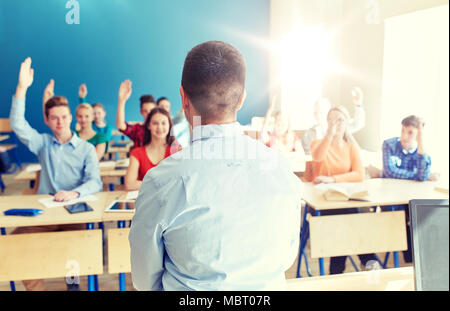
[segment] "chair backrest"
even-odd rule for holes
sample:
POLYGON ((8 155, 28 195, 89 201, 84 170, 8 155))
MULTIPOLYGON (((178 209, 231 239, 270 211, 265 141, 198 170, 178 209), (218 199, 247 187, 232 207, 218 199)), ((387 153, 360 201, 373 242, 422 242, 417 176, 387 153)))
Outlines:
POLYGON ((121 228, 117 229, 108 229, 108 273, 112 274, 115 273, 126 273, 131 272, 130 253, 130 247, 128 238, 130 230, 129 228, 121 228))
POLYGON ((39 186, 40 180, 40 170, 38 171, 36 171, 36 177, 33 188, 28 188, 23 190, 22 193, 24 195, 32 195, 37 194, 39 186))
POLYGON ((71 276, 94 275, 103 273, 102 236, 102 230, 84 230, 43 233, 17 234, 0 236, 0 249, 3 250, 0 254, 1 263, 0 268, 0 281, 11 281, 53 278, 71 276))

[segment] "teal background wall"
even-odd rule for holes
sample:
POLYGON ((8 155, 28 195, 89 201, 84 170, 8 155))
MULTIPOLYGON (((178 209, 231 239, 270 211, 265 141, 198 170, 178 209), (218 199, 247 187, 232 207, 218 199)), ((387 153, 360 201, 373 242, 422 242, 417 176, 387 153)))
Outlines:
MULTIPOLYGON (((172 101, 172 115, 180 109, 179 87, 184 59, 189 50, 199 43, 210 40, 221 40, 231 43, 242 52, 247 62, 247 99, 237 119, 242 124, 249 123, 252 116, 265 114, 268 103, 269 63, 269 52, 257 43, 259 39, 268 39, 269 33, 270 0, 262 0, 78 0, 80 7, 80 24, 66 24, 66 16, 70 9, 66 7, 67 0, 0 0, 0 117, 8 117, 13 93, 17 83, 19 64, 28 56, 32 57, 35 79, 27 94, 26 117, 29 123, 40 132, 49 132, 42 119, 42 92, 51 77, 55 80, 55 94, 68 97, 73 114, 78 101, 78 87, 82 82, 88 85, 88 102, 103 102, 107 111, 107 122, 114 124, 118 89, 122 80, 131 79, 133 83, 133 92, 126 108, 126 120, 142 120, 139 111, 139 96, 149 93, 157 97, 166 96, 172 101)), ((33 162, 37 158, 20 144, 19 154, 22 161, 33 162)))

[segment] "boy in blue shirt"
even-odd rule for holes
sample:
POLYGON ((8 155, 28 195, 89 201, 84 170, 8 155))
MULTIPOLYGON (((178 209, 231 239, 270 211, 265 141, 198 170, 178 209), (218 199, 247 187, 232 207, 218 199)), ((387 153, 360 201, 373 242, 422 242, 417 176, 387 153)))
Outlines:
MULTIPOLYGON (((10 118, 11 127, 20 140, 37 156, 42 167, 40 175, 38 194, 54 194, 54 201, 64 202, 94 193, 102 190, 102 185, 97 157, 94 146, 83 140, 73 133, 70 128, 72 117, 66 97, 57 96, 50 98, 44 106, 45 123, 52 131, 52 135, 38 133, 25 119, 25 100, 27 90, 33 82, 34 71, 31 67, 31 58, 27 58, 21 65, 16 93, 13 97, 10 118)), ((82 229, 79 225, 56 225, 48 226, 21 227, 15 230, 13 234, 22 233, 45 232, 82 229)), ((23 280, 24 285, 27 290, 45 290, 44 280, 23 280)))

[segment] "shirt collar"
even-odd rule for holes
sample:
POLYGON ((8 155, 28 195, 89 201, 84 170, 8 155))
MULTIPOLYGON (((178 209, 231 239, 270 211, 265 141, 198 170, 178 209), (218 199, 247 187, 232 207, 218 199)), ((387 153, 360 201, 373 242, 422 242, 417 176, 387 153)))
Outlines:
MULTIPOLYGON (((72 133, 72 137, 68 143, 69 144, 71 144, 75 149, 78 146, 81 141, 81 137, 80 139, 73 131, 72 133)), ((61 145, 60 143, 54 135, 53 135, 52 139, 53 144, 56 144, 61 145)))
POLYGON ((239 122, 232 122, 234 123, 222 124, 211 124, 198 126, 194 127, 192 132, 191 139, 193 142, 199 140, 207 139, 209 138, 213 138, 230 137, 243 135, 244 133, 239 122))
POLYGON ((401 144, 400 138, 398 138, 398 142, 399 146, 402 151, 402 153, 406 155, 410 154, 414 154, 417 150, 417 143, 416 146, 414 148, 408 151, 409 150, 404 149, 402 145, 401 144))

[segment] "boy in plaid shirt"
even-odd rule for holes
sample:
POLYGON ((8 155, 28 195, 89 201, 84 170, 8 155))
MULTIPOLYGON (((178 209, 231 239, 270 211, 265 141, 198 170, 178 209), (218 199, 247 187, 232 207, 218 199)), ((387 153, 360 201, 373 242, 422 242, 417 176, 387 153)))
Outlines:
POLYGON ((407 179, 420 181, 431 180, 437 180, 438 174, 430 172, 431 162, 431 157, 424 151, 423 136, 423 132, 424 122, 416 116, 412 115, 402 120, 402 129, 401 136, 385 140, 382 147, 383 153, 383 166, 382 177, 386 178, 407 179))

